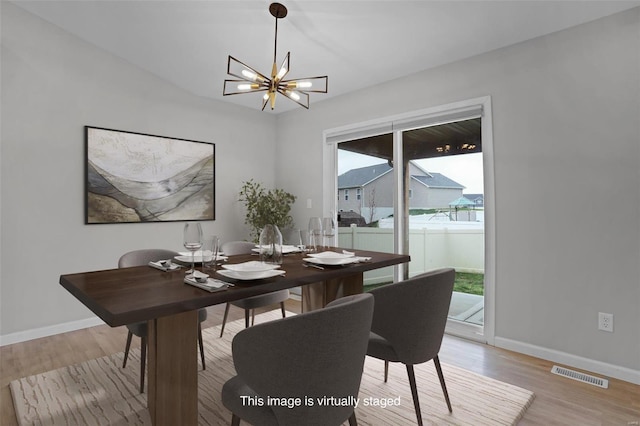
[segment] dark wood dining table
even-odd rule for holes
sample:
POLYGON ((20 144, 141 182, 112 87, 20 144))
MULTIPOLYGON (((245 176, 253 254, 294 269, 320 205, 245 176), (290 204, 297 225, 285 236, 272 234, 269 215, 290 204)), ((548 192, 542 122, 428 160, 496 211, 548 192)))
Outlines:
MULTIPOLYGON (((322 269, 304 266, 303 254, 289 254, 285 256, 281 268, 286 271, 285 275, 254 281, 236 281, 215 273, 214 278, 235 284, 226 290, 215 292, 210 292, 184 283, 185 268, 166 272, 147 266, 114 269, 61 275, 60 284, 106 323, 113 327, 144 321, 148 322, 148 405, 153 425, 198 425, 197 364, 197 309, 280 290, 301 286, 303 293, 303 312, 321 308, 335 298, 363 292, 363 272, 408 262, 411 258, 407 255, 358 250, 355 255, 371 260, 342 266, 326 266, 322 269)), ((258 259, 251 255, 229 256, 228 263, 239 263, 258 259)), ((342 252, 342 248, 332 248, 333 251, 342 252)))

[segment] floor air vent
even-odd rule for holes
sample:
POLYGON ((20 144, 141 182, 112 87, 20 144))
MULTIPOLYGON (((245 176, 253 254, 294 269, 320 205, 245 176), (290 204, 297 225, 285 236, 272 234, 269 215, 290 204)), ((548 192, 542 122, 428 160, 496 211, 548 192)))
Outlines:
POLYGON ((552 373, 589 384, 603 388, 608 388, 608 380, 597 377, 580 372, 557 366, 554 365, 551 371, 552 373))

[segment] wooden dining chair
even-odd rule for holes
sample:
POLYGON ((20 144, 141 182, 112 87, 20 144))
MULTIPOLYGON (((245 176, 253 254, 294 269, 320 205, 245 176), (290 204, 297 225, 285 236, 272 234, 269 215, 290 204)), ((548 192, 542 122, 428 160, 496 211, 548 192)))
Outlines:
MULTIPOLYGON (((290 292, 286 289, 251 297, 227 303, 226 305, 221 328, 220 337, 223 335, 230 306, 233 305, 244 310, 245 316, 245 328, 250 327, 249 319, 251 316, 251 325, 254 325, 255 313, 255 309, 258 308, 273 305, 279 303, 283 318, 286 317, 284 302, 289 298, 290 292)), ((220 250, 226 256, 245 254, 251 254, 256 245, 254 243, 245 241, 231 241, 222 244, 220 250)))
MULTIPOLYGON (((121 256, 118 262, 118 267, 120 268, 146 265, 152 261, 171 259, 180 253, 163 249, 143 249, 128 252, 121 256)), ((128 333, 123 362, 123 368, 125 368, 132 340, 133 334, 141 338, 140 385, 140 393, 144 393, 144 382, 146 366, 146 358, 148 327, 146 322, 139 322, 131 324, 127 324, 128 333)), ((198 340, 203 370, 206 369, 202 336, 201 323, 207 319, 207 310, 203 308, 198 310, 198 340)))
POLYGON ((337 426, 348 420, 350 426, 357 426, 354 405, 326 404, 322 405, 317 402, 324 397, 357 398, 359 391, 374 304, 373 296, 365 293, 337 299, 321 309, 260 324, 243 330, 236 334, 232 342, 232 357, 237 375, 226 382, 221 389, 222 402, 232 413, 232 426, 238 426, 241 419, 253 425, 270 426, 337 426), (289 400, 299 399, 299 403, 290 406, 266 403, 269 396, 274 397, 285 397, 289 400), (263 401, 263 405, 246 403, 247 398, 263 401))
POLYGON ((455 269, 447 268, 425 273, 408 280, 379 287, 368 292, 375 297, 375 308, 367 352, 368 355, 385 361, 384 379, 386 383, 388 376, 388 362, 400 362, 405 364, 411 390, 418 423, 423 425, 414 371, 414 365, 433 360, 449 412, 453 412, 438 356, 444 334, 455 278, 455 269))

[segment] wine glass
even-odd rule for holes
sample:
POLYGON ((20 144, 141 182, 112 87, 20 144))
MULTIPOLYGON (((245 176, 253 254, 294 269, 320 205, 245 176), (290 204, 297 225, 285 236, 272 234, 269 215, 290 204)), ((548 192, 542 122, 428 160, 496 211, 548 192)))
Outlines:
POLYGON ((310 251, 314 252, 318 252, 318 247, 322 245, 321 241, 322 235, 322 220, 318 217, 312 217, 309 222, 308 230, 309 232, 309 245, 310 251))
POLYGON ((306 251, 306 245, 308 240, 308 236, 307 231, 301 230, 296 228, 293 232, 291 239, 291 243, 296 246, 299 251, 303 253, 306 251))
POLYGON ((324 239, 324 244, 326 248, 333 245, 333 238, 335 234, 335 224, 333 218, 329 217, 325 217, 322 221, 322 232, 324 239))
POLYGON ((202 247, 202 228, 200 223, 186 223, 184 227, 183 234, 183 243, 185 248, 192 253, 192 263, 191 270, 187 271, 187 273, 195 273, 195 252, 202 247))

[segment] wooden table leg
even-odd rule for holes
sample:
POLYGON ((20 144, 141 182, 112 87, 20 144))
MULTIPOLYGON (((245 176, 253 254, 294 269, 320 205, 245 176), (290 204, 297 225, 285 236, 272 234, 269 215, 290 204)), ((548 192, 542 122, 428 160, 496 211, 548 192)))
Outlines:
POLYGON ((310 284, 304 285, 301 287, 302 293, 302 312, 308 312, 319 309, 323 308, 326 304, 325 299, 324 282, 318 282, 310 284))
POLYGON ((155 319, 148 322, 149 337, 148 366, 148 404, 153 426, 198 425, 197 345, 197 328, 198 322, 197 311, 190 311, 174 315, 155 319))
POLYGON ((363 291, 363 273, 356 273, 342 278, 329 280, 322 282, 309 284, 302 286, 302 312, 307 312, 323 308, 328 303, 341 297, 362 293, 363 291))

